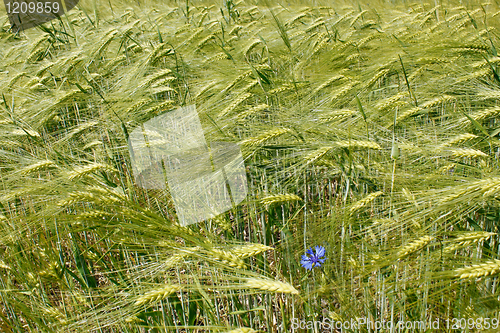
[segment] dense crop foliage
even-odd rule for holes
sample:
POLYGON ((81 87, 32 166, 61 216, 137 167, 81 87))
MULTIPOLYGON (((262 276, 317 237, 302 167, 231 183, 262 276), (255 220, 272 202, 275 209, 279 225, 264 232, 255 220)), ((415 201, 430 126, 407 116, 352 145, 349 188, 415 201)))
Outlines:
MULTIPOLYGON (((500 59, 499 52, 500 6, 496 3, 387 4, 374 2, 328 5, 227 0, 223 2, 195 1, 163 3, 83 2, 64 17, 16 35, 10 32, 6 15, 0 33, 0 157, 0 331, 5 332, 145 332, 291 332, 293 319, 345 321, 365 316, 370 321, 418 321, 441 320, 441 328, 454 318, 498 318, 499 301, 500 149, 500 59), (169 191, 142 189, 133 178, 127 140, 129 133, 148 120, 178 107, 195 104, 208 140, 239 143, 244 156, 250 192, 244 202, 217 218, 185 227, 179 226, 169 191), (321 266, 307 270, 299 264, 308 247, 324 246, 326 259, 321 266)), ((357 331, 374 331, 366 325, 357 331)))

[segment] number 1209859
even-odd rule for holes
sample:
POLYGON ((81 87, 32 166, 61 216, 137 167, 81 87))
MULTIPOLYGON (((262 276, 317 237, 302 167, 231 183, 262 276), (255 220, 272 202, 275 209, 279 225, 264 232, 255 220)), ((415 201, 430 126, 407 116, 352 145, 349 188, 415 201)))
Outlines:
POLYGON ((30 2, 23 1, 19 2, 6 2, 6 9, 8 14, 29 14, 27 13, 34 14, 34 13, 41 14, 58 14, 60 11, 60 3, 56 2, 30 2))

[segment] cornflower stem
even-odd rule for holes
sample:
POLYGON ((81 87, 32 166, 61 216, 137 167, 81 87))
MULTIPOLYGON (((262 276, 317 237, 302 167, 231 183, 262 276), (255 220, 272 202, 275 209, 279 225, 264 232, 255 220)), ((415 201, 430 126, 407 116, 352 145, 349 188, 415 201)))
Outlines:
POLYGON ((337 286, 336 282, 328 275, 326 273, 324 270, 325 269, 321 266, 319 266, 319 267, 321 271, 324 275, 329 281, 332 285, 337 286))
MULTIPOLYGON (((334 288, 332 289, 337 290, 338 290, 338 285, 335 281, 335 280, 330 277, 324 270, 325 269, 321 266, 320 265, 320 269, 323 274, 331 284, 334 288)), ((333 297, 336 298, 338 304, 348 304, 341 294, 337 294, 333 297)))
POLYGON ((300 281, 303 281, 309 277, 309 276, 312 272, 312 269, 311 271, 307 270, 306 269, 306 274, 302 277, 300 281))

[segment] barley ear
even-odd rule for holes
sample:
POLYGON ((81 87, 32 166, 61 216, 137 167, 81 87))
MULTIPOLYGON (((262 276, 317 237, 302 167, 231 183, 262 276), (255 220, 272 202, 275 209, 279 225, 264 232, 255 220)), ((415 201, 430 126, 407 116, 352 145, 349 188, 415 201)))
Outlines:
POLYGON ((134 304, 138 306, 156 302, 166 298, 171 294, 181 290, 181 286, 177 285, 171 285, 167 284, 159 288, 152 290, 141 296, 139 296, 134 304))
POLYGON ((462 279, 467 279, 480 278, 480 277, 496 275, 500 273, 500 260, 495 259, 490 261, 480 264, 473 265, 469 267, 460 268, 455 270, 455 276, 456 276, 462 279))
POLYGON ((232 247, 230 251, 240 258, 244 258, 251 257, 263 252, 274 249, 272 247, 261 244, 246 244, 244 245, 232 247))
POLYGON ((397 253, 397 258, 401 259, 402 258, 421 249, 431 242, 434 238, 435 237, 429 236, 423 236, 409 243, 401 248, 397 253))
POLYGON ((243 287, 254 289, 258 289, 264 291, 281 293, 298 294, 300 293, 290 284, 278 281, 263 279, 251 278, 246 281, 243 287))

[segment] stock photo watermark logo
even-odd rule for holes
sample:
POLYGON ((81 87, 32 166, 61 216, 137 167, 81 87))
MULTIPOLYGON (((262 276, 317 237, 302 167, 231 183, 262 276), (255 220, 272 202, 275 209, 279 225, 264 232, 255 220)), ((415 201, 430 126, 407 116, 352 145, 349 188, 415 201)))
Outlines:
POLYGON ((293 331, 307 329, 308 331, 329 330, 331 333, 333 330, 342 332, 349 331, 357 331, 364 329, 377 332, 380 331, 390 331, 395 330, 399 332, 403 330, 414 332, 414 331, 427 330, 432 331, 439 330, 441 324, 439 319, 424 321, 401 321, 403 320, 393 321, 380 320, 382 321, 371 320, 365 317, 352 318, 349 320, 334 320, 327 317, 321 321, 317 320, 303 320, 296 318, 292 318, 291 323, 291 327, 293 331))
POLYGON ((79 0, 52 0, 48 1, 30 0, 4 0, 5 7, 11 26, 12 33, 14 33, 38 26, 61 16, 66 12, 70 10, 78 4, 79 0))
POLYGON ((133 130, 129 137, 129 150, 132 162, 133 172, 136 182, 141 188, 167 190, 167 185, 175 205, 176 212, 181 225, 188 225, 212 218, 232 208, 244 200, 248 191, 244 161, 239 146, 233 143, 223 142, 207 142, 205 138, 199 117, 195 105, 182 107, 151 119, 133 130))

